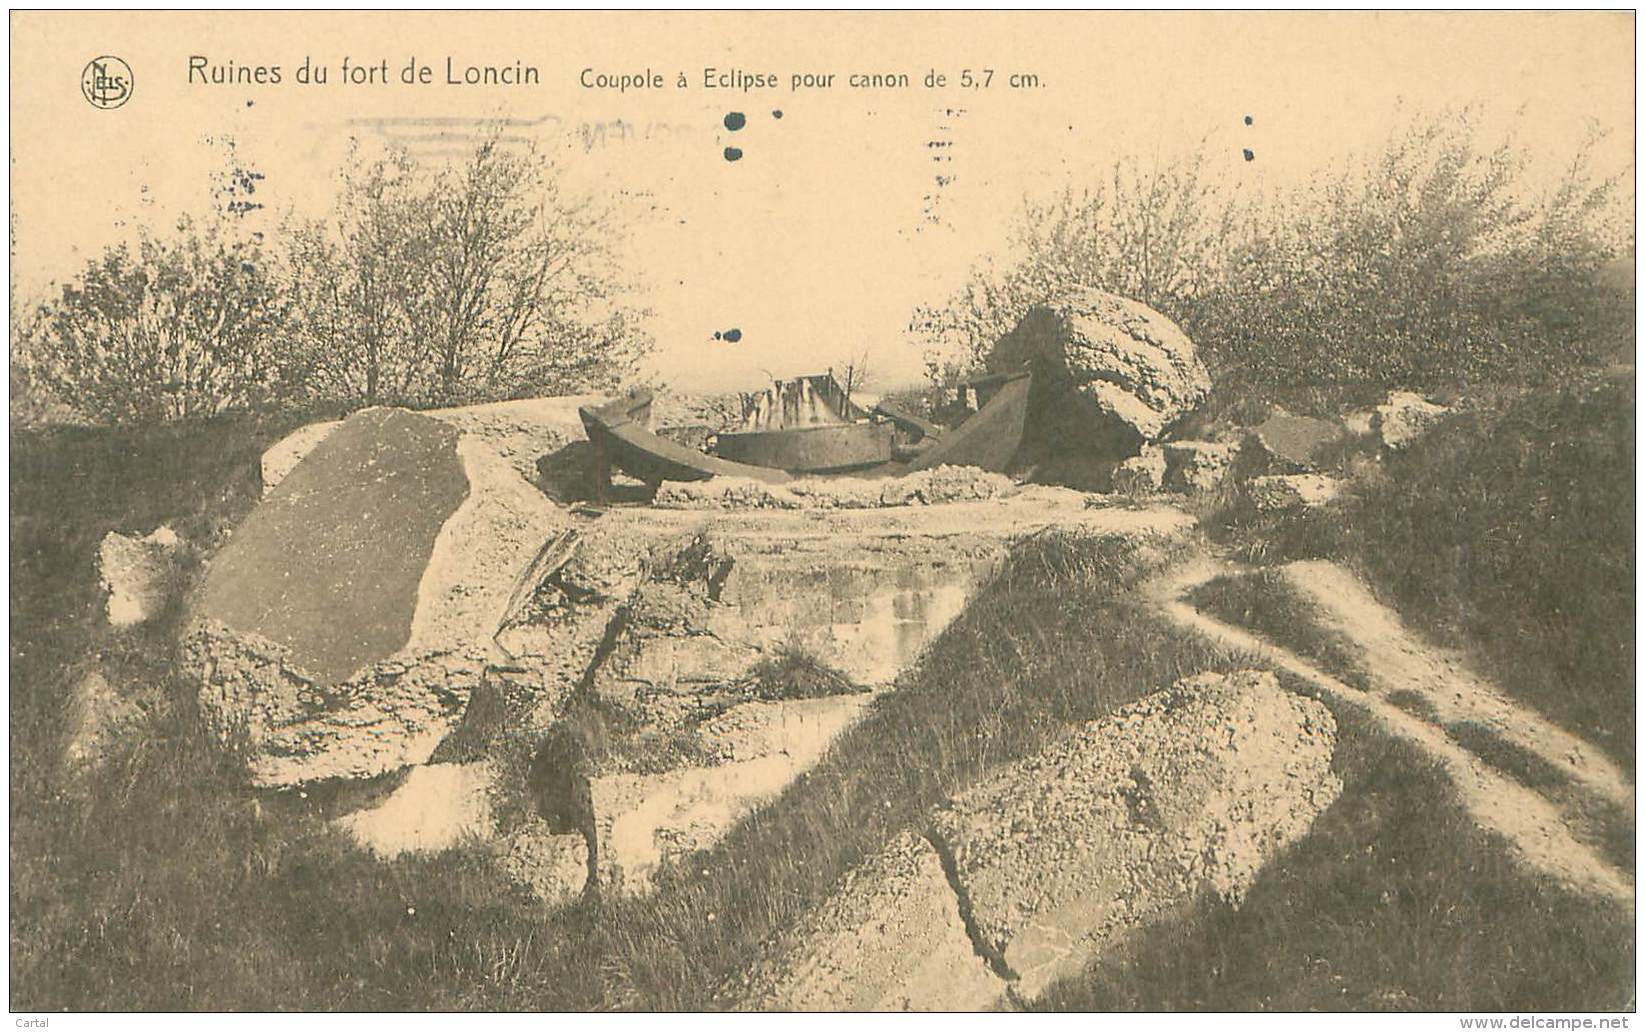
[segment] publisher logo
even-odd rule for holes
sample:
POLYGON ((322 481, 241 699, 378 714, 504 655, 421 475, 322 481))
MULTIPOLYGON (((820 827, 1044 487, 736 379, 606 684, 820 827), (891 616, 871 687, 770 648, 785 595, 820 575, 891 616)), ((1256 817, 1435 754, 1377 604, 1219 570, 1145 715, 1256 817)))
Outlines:
POLYGON ((93 106, 102 109, 120 108, 130 97, 133 86, 133 74, 126 62, 120 58, 112 56, 100 56, 89 62, 82 73, 81 82, 82 93, 93 106))

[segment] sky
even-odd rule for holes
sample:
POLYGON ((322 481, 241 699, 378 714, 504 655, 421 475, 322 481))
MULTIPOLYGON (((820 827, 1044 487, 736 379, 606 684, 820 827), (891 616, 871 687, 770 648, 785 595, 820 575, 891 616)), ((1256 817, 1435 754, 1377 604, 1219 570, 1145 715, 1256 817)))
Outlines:
POLYGON ((20 299, 35 298, 140 226, 159 228, 214 204, 213 175, 232 159, 264 175, 248 222, 273 232, 283 214, 323 212, 350 139, 405 146, 427 164, 471 146, 481 122, 499 117, 557 161, 568 188, 601 196, 634 216, 626 257, 643 285, 634 300, 652 311, 650 375, 683 390, 738 389, 866 357, 879 390, 918 379, 922 355, 906 330, 914 307, 946 298, 978 260, 999 253, 1022 199, 1093 181, 1119 157, 1161 161, 1205 145, 1213 176, 1244 189, 1284 188, 1342 157, 1374 147, 1410 114, 1482 104, 1486 133, 1513 132, 1533 157, 1533 175, 1554 176, 1593 124, 1611 131, 1596 155, 1603 169, 1633 173, 1634 16, 1627 13, 688 14, 682 13, 12 13, 12 281, 20 299), (107 110, 88 103, 79 86, 87 62, 101 54, 121 57, 135 80, 128 101, 107 110), (447 85, 448 58, 460 79, 466 66, 535 67, 533 84, 447 85), (279 84, 190 82, 191 59, 210 68, 280 66, 279 84), (705 87, 709 70, 773 76, 776 88, 705 87), (342 60, 357 68, 388 61, 388 83, 341 81, 342 60), (598 77, 655 75, 665 83, 623 90, 584 85, 598 77), (852 88, 850 75, 907 74, 907 88, 852 88), (325 86, 294 81, 303 60, 329 70, 325 86), (432 83, 405 85, 398 77, 412 60, 429 67, 432 83), (834 76, 830 86, 793 85, 793 76, 834 76), (987 88, 959 85, 965 70, 977 81, 993 69, 987 88))

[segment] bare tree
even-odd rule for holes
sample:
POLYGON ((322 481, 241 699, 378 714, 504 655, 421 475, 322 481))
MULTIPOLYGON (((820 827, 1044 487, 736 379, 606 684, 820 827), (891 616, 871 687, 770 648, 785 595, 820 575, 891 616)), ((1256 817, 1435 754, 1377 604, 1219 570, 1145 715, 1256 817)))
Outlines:
POLYGON ((412 178, 414 166, 405 155, 396 153, 372 162, 363 161, 356 146, 340 172, 338 195, 329 218, 287 227, 292 294, 301 301, 295 324, 295 353, 304 366, 305 379, 314 395, 371 404, 407 398, 430 349, 417 333, 430 272, 418 241, 426 221, 412 178))
POLYGON ((866 389, 871 380, 872 374, 870 366, 868 349, 864 348, 849 358, 840 372, 839 380, 846 399, 850 400, 855 392, 866 389))
POLYGON ((511 150, 493 130, 459 163, 427 175, 402 153, 368 164, 352 155, 332 219, 293 231, 293 266, 306 299, 305 334, 316 357, 316 380, 349 398, 445 403, 611 385, 651 346, 616 253, 621 223, 587 199, 566 197, 554 168, 530 148, 511 150))

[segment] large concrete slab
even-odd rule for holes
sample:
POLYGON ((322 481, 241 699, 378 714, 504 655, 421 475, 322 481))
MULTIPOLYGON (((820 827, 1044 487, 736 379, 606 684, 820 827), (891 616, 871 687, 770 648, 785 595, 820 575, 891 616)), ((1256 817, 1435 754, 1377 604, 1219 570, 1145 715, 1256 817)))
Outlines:
POLYGON ((773 1011, 976 1011, 996 1006, 1008 988, 973 947, 939 855, 925 838, 906 832, 848 874, 830 898, 770 945, 747 977, 722 990, 722 1001, 734 1009, 773 1011))
POLYGON ((1307 832, 1313 820, 1340 792, 1341 782, 1331 770, 1336 723, 1322 703, 1285 692, 1269 671, 1245 671, 1229 675, 1203 674, 1143 698, 972 788, 935 816, 931 838, 953 859, 954 876, 968 904, 980 946, 1004 965, 1021 997, 1033 999, 1058 977, 1074 975, 1122 937, 1206 892, 1237 903, 1266 861, 1307 832))

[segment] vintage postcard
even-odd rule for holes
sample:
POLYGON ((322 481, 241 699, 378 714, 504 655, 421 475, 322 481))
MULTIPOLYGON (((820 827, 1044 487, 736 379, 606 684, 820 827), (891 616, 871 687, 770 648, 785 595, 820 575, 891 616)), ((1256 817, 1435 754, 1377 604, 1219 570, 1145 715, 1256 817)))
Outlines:
POLYGON ((1373 1012, 1459 1027, 1625 1029, 1636 1006, 1635 16, 1634 12, 13 12, 9 22, 10 1005, 19 1027, 75 1026, 90 1012, 1082 1011, 1088 1013, 1373 1012))

